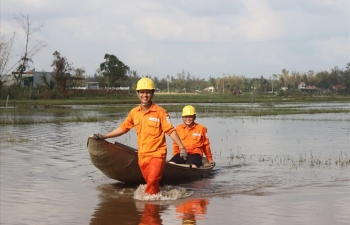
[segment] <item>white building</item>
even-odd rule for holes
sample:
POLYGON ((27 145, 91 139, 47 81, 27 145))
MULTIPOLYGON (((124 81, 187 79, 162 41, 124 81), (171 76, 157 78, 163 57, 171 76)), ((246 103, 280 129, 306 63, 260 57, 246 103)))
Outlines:
MULTIPOLYGON (((42 77, 45 76, 47 81, 49 82, 52 78, 51 72, 43 72, 31 71, 27 71, 22 74, 21 84, 22 88, 24 86, 32 86, 34 87, 43 83, 43 81, 42 77)), ((7 86, 9 86, 15 83, 16 83, 15 75, 19 76, 19 72, 12 72, 12 75, 7 76, 4 83, 7 86)))
POLYGON ((215 88, 212 86, 205 88, 204 91, 210 92, 212 92, 210 93, 215 92, 215 88))

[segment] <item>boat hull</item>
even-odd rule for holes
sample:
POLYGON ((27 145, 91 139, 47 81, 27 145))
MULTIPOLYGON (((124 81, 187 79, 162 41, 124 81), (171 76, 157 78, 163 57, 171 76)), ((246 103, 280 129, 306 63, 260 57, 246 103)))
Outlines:
MULTIPOLYGON (((104 140, 96 139, 95 136, 90 136, 87 142, 87 146, 92 164, 100 170, 105 175, 109 178, 130 184, 141 184, 146 183, 138 166, 138 154, 136 149, 130 147, 117 142, 113 144, 104 140)), ((166 162, 160 183, 165 184, 172 184, 189 182, 205 178, 210 176, 213 168, 210 164, 206 163, 199 168, 191 168, 184 165, 173 164, 166 162)))

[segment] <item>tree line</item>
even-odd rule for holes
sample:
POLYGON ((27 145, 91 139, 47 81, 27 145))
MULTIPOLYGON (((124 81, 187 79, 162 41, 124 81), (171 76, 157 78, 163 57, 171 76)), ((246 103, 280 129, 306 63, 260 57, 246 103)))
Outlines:
MULTIPOLYGON (((216 92, 226 94, 231 93, 235 91, 248 92, 255 90, 259 92, 276 92, 282 89, 292 91, 296 91, 300 82, 304 83, 308 86, 313 86, 320 91, 336 91, 345 94, 350 94, 350 61, 343 70, 336 66, 329 71, 314 72, 312 69, 307 72, 297 72, 284 69, 278 74, 273 74, 266 79, 263 75, 259 78, 248 78, 242 75, 240 76, 233 74, 225 74, 219 78, 210 77, 206 79, 199 76, 192 75, 188 72, 182 71, 173 76, 168 75, 164 78, 160 78, 153 76, 146 76, 153 80, 158 91, 174 93, 193 93, 206 92, 207 87, 213 87, 216 92)), ((121 73, 112 73, 98 72, 92 77, 87 77, 87 81, 97 81, 102 88, 111 87, 130 86, 131 90, 135 90, 137 81, 141 78, 136 71, 126 70, 121 73), (111 76, 112 83, 108 82, 111 76)), ((105 55, 112 56, 107 54, 105 55)))
MULTIPOLYGON (((350 94, 350 61, 343 70, 337 67, 335 67, 329 71, 321 71, 316 73, 311 70, 307 72, 295 72, 284 69, 278 74, 273 74, 266 79, 263 75, 259 78, 248 78, 242 75, 240 76, 233 74, 225 74, 221 77, 217 78, 211 77, 207 79, 193 75, 189 72, 182 71, 173 76, 168 75, 162 78, 146 75, 154 81, 156 87, 156 91, 160 92, 177 93, 207 93, 214 89, 214 93, 225 94, 229 94, 235 92, 239 93, 250 92, 254 90, 261 93, 266 92, 276 92, 282 89, 290 91, 297 91, 299 82, 303 82, 307 85, 316 87, 320 91, 330 91, 345 94, 350 94), (333 86, 339 86, 343 88, 335 90, 333 86), (211 90, 207 89, 212 86, 211 90)), ((103 60, 93 76, 86 76, 84 68, 74 69, 67 59, 56 50, 53 54, 52 69, 52 80, 48 81, 43 73, 41 84, 34 87, 42 91, 50 91, 56 94, 47 95, 55 99, 59 96, 64 97, 60 92, 80 86, 85 86, 85 82, 98 82, 100 88, 107 91, 114 88, 128 86, 132 93, 136 88, 137 81, 141 78, 146 76, 139 75, 136 70, 132 70, 117 57, 112 54, 105 54, 103 60), (73 80, 78 78, 84 80, 80 85, 74 84, 73 80)))
MULTIPOLYGON (((146 75, 153 80, 157 89, 156 91, 174 93, 200 93, 212 91, 224 94, 233 93, 234 91, 245 92, 249 92, 253 90, 260 92, 275 92, 281 89, 292 91, 297 90, 299 82, 303 82, 307 85, 313 86, 322 91, 335 91, 334 86, 338 87, 336 91, 346 94, 350 94, 350 63, 347 63, 345 69, 341 69, 336 66, 329 71, 323 71, 315 72, 312 70, 305 72, 297 72, 284 69, 278 74, 273 74, 267 78, 263 76, 259 78, 248 78, 242 75, 228 74, 224 74, 218 78, 210 77, 207 79, 192 74, 183 70, 175 75, 167 75, 163 78, 159 78, 151 75, 146 75)), ((129 86, 131 91, 136 89, 136 83, 143 75, 139 75, 136 70, 133 70, 113 54, 105 54, 101 63, 93 76, 87 76, 84 67, 78 68, 73 68, 73 63, 69 63, 67 58, 63 56, 56 50, 53 54, 51 80, 47 80, 46 72, 43 71, 40 83, 32 87, 42 91, 57 93, 51 96, 58 96, 58 93, 80 86, 84 86, 86 82, 98 82, 100 88, 107 90, 122 86, 129 86), (74 80, 80 80, 85 82, 74 83, 74 80)), ((0 90, 4 89, 5 77, 9 77, 8 73, 12 73, 16 81, 10 89, 15 90, 21 87, 21 82, 26 82, 27 77, 22 75, 31 68, 29 64, 33 64, 32 57, 43 48, 48 45, 44 42, 39 42, 30 48, 29 42, 32 34, 41 30, 44 25, 33 26, 29 19, 29 15, 23 15, 14 18, 26 34, 24 53, 16 63, 12 66, 8 66, 12 45, 14 40, 15 34, 8 40, 5 40, 5 36, 0 35, 0 90)))

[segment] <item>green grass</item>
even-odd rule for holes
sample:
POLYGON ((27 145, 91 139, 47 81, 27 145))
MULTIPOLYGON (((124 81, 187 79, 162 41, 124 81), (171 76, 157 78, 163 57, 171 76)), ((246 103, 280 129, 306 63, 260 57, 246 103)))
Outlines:
POLYGON ((350 159, 347 154, 340 151, 340 155, 334 158, 327 157, 323 159, 316 157, 313 155, 312 151, 306 152, 304 154, 300 154, 299 158, 294 158, 288 155, 279 156, 279 155, 273 157, 269 156, 263 156, 251 155, 249 156, 244 154, 240 154, 239 151, 235 154, 231 151, 229 158, 229 164, 237 163, 237 162, 241 163, 245 163, 253 160, 257 160, 260 162, 267 163, 271 166, 283 166, 287 165, 292 169, 296 169, 299 167, 313 167, 330 168, 333 166, 339 166, 343 168, 347 168, 350 164, 350 159))
MULTIPOLYGON (((28 99, 10 99, 9 106, 24 107, 32 106, 59 105, 96 105, 125 104, 138 104, 139 100, 135 94, 123 96, 119 95, 103 97, 95 97, 85 98, 81 97, 62 99, 47 99, 31 100, 29 103, 28 99)), ((210 94, 172 94, 156 93, 153 100, 157 103, 182 103, 186 104, 193 103, 253 103, 251 94, 247 93, 239 96, 235 96, 228 94, 218 94, 214 93, 210 94)), ((254 102, 259 103, 268 103, 291 102, 335 102, 333 101, 342 102, 350 102, 350 96, 331 95, 319 96, 302 95, 302 96, 297 95, 285 96, 276 96, 273 94, 264 93, 262 94, 257 94, 255 98, 254 102)), ((0 100, 0 106, 3 107, 6 105, 6 100, 0 100)))
MULTIPOLYGON (((192 104, 195 106, 197 113, 204 117, 216 116, 219 117, 225 117, 250 116, 255 117, 296 114, 344 113, 350 113, 350 110, 346 108, 330 108, 310 107, 304 108, 292 103, 335 102, 345 103, 350 102, 350 97, 339 96, 315 97, 305 97, 301 99, 271 95, 272 94, 259 95, 255 98, 254 107, 248 107, 244 104, 218 104, 221 103, 252 103, 251 96, 247 95, 235 96, 230 95, 208 94, 159 94, 155 93, 154 102, 162 106, 169 112, 180 113, 185 104, 192 104), (289 105, 281 107, 284 103, 289 103, 289 105), (215 107, 211 106, 215 103, 215 107)), ((91 98, 87 99, 81 98, 53 100, 34 100, 30 101, 24 100, 9 101, 9 108, 1 108, 0 115, 0 124, 5 125, 19 125, 49 123, 86 122, 96 122, 114 119, 118 116, 125 117, 132 107, 140 103, 136 95, 114 98, 91 98), (86 112, 90 112, 88 116, 86 112)), ((2 107, 5 105, 4 101, 0 101, 2 107)))

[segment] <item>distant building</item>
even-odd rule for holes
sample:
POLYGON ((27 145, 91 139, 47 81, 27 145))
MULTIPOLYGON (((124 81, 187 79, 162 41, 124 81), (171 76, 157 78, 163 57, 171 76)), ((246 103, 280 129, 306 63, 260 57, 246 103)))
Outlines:
POLYGON ((99 82, 86 82, 86 89, 94 90, 98 90, 99 88, 99 82))
MULTIPOLYGON (((46 76, 46 80, 49 82, 52 78, 51 72, 44 72, 30 71, 26 71, 22 74, 21 85, 20 85, 21 87, 28 86, 35 86, 40 85, 43 83, 43 79, 41 78, 44 74, 46 76)), ((5 85, 9 85, 8 86, 13 84, 16 82, 15 75, 19 75, 19 72, 12 72, 12 74, 13 76, 8 78, 8 82, 5 83, 5 85)))
POLYGON ((342 90, 346 89, 346 86, 345 85, 337 84, 338 85, 333 85, 333 90, 342 90))
MULTIPOLYGON (((34 87, 39 86, 43 84, 43 76, 45 76, 47 82, 51 82, 49 81, 53 79, 52 72, 47 72, 41 71, 43 72, 31 71, 25 71, 22 75, 21 83, 20 86, 23 87, 30 86, 34 87)), ((71 73, 66 73, 66 78, 67 76, 66 82, 66 86, 69 87, 80 87, 84 86, 85 80, 85 78, 81 77, 74 77, 69 74, 71 73)), ((5 85, 9 86, 16 83, 15 75, 19 76, 19 72, 12 72, 12 76, 8 76, 6 80, 5 85)))
POLYGON ((303 82, 299 82, 298 87, 299 90, 303 92, 310 92, 317 91, 318 89, 316 86, 312 85, 307 85, 303 82))
POLYGON ((215 91, 215 88, 212 86, 205 88, 204 91, 211 92, 211 93, 215 91))

